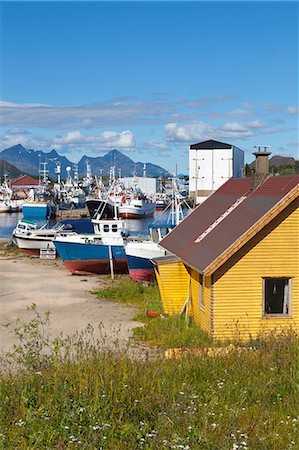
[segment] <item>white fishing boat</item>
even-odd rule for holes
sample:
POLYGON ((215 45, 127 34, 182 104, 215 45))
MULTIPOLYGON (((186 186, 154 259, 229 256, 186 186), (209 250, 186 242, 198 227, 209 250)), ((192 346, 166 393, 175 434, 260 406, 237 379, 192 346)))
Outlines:
POLYGON ((8 213, 17 212, 19 211, 19 207, 15 201, 7 199, 8 200, 0 200, 0 213, 8 213))
POLYGON ((25 253, 35 256, 39 256, 42 249, 56 249, 53 243, 53 239, 60 233, 76 234, 81 232, 93 232, 93 227, 88 219, 67 219, 57 223, 54 227, 50 227, 48 222, 43 225, 40 228, 37 223, 31 220, 21 219, 14 230, 12 235, 13 241, 17 247, 25 253))
POLYGON ((0 187, 0 213, 7 213, 18 212, 21 208, 21 203, 14 199, 13 196, 13 191, 9 188, 7 180, 7 178, 5 175, 4 180, 4 181, 0 187))
POLYGON ((128 195, 124 198, 123 202, 119 207, 119 213, 120 217, 130 219, 135 219, 149 217, 153 216, 156 207, 156 203, 151 199, 147 198, 139 189, 130 195, 128 195))

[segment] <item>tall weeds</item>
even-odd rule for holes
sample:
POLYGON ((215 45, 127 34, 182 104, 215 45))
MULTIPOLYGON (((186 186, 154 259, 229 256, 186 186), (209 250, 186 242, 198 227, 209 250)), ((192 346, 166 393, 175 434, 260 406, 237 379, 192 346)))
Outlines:
MULTIPOLYGON (((252 350, 237 351, 212 357, 205 353, 185 356, 179 359, 131 359, 127 352, 119 349, 108 349, 93 337, 92 329, 88 329, 85 333, 65 339, 46 340, 46 349, 43 344, 46 317, 37 316, 32 330, 43 329, 40 345, 34 346, 34 359, 28 358, 26 350, 32 355, 32 344, 26 345, 26 334, 31 339, 31 324, 17 331, 22 338, 22 350, 11 355, 12 361, 16 356, 19 368, 17 372, 11 370, 1 374, 0 381, 0 449, 6 449, 140 449, 270 449, 297 449, 299 440, 298 381, 298 337, 290 333, 277 338, 272 336, 258 342, 252 350)), ((38 333, 34 331, 34 337, 39 340, 38 333)))

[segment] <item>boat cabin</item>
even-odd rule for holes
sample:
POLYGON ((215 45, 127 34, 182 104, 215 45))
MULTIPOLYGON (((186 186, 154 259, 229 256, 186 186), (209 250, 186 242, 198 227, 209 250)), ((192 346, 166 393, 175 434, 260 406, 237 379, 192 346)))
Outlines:
POLYGON ((24 219, 18 221, 15 231, 18 234, 22 235, 26 235, 29 233, 31 233, 37 229, 37 224, 33 221, 32 221, 24 219))
POLYGON ((101 220, 93 219, 92 222, 94 229, 94 234, 101 238, 103 244, 108 243, 108 245, 111 245, 111 241, 115 245, 122 245, 123 239, 129 236, 129 231, 125 227, 125 221, 117 219, 105 219, 101 220))

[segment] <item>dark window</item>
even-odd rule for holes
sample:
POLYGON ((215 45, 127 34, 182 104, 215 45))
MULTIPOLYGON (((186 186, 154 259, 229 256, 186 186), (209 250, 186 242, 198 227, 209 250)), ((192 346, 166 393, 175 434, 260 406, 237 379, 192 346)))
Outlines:
POLYGON ((290 310, 290 290, 291 280, 288 278, 264 278, 264 314, 281 314, 288 315, 290 310))
POLYGON ((117 224, 113 224, 112 227, 112 232, 117 232, 118 228, 117 224))
POLYGON ((109 232, 109 225, 105 224, 103 228, 104 232, 109 232))

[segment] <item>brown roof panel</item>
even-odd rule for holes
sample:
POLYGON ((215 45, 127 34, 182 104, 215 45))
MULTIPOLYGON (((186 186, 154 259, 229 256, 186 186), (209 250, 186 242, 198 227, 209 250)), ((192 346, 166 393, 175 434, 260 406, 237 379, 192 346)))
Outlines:
POLYGON ((200 205, 177 227, 161 241, 161 245, 175 254, 181 257, 181 255, 189 251, 189 246, 193 247, 194 240, 210 226, 217 219, 241 197, 247 193, 250 193, 250 181, 246 178, 238 179, 232 178, 224 184, 212 195, 200 205))
MULTIPOLYGON (((260 219, 266 214, 295 187, 299 184, 299 176, 283 177, 279 177, 271 176, 261 185, 256 189, 250 192, 242 202, 229 212, 224 213, 233 203, 227 206, 228 202, 224 205, 221 213, 220 202, 226 197, 221 195, 221 188, 217 191, 207 200, 192 213, 183 222, 161 241, 161 245, 184 260, 189 265, 203 271, 221 255, 226 250, 243 235, 260 219), (206 219, 198 220, 204 213, 208 214, 210 219, 214 216, 213 223, 221 214, 225 214, 223 218, 216 226, 213 225, 209 232, 197 243, 195 241, 212 224, 206 219), (195 226, 198 221, 200 222, 200 227, 195 226), (206 202, 209 202, 205 209, 204 208, 206 202), (201 226, 206 223, 205 229, 201 226), (226 205, 226 210, 222 211, 226 205)), ((227 189, 231 180, 224 185, 227 189)), ((240 192, 239 198, 245 194, 240 192)))

